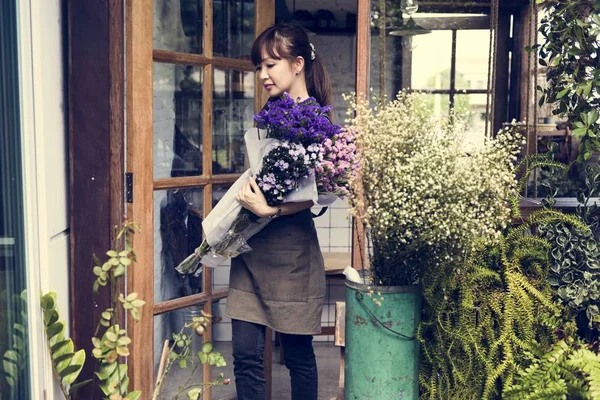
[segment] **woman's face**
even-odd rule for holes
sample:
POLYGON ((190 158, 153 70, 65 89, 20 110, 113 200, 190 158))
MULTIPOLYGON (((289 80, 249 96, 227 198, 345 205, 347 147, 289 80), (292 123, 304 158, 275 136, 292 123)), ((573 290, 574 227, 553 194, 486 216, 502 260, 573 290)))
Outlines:
POLYGON ((263 52, 263 60, 256 68, 257 73, 262 84, 270 97, 279 97, 285 92, 289 92, 292 87, 301 76, 302 63, 298 61, 292 62, 285 59, 273 59, 265 52, 263 52))

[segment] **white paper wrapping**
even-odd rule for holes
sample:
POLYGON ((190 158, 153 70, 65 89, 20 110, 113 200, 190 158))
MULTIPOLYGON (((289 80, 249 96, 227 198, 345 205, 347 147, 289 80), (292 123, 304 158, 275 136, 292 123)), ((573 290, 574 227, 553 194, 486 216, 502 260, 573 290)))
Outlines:
MULTIPOLYGON (((244 172, 225 194, 205 219, 202 224, 206 240, 213 247, 222 241, 238 215, 242 208, 241 204, 237 201, 237 196, 240 190, 247 181, 258 173, 262 167, 262 159, 271 149, 281 143, 278 139, 266 138, 266 130, 252 128, 247 130, 244 136, 249 159, 250 169, 244 172)), ((337 196, 333 195, 318 196, 315 177, 313 173, 307 178, 299 181, 299 189, 287 195, 284 202, 300 202, 312 200, 316 204, 326 206, 334 202, 337 196)), ((211 252, 202 259, 203 264, 214 267, 219 265, 228 258, 211 252)), ((252 230, 244 233, 244 239, 248 239, 267 225, 270 220, 269 218, 262 218, 252 230)))

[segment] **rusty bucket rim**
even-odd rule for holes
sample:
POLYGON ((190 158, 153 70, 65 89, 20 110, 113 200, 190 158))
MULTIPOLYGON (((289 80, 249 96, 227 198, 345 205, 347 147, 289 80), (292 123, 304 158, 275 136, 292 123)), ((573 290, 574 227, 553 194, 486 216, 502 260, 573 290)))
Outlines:
POLYGON ((422 291, 422 286, 419 284, 406 285, 398 286, 390 286, 368 285, 356 282, 351 281, 346 278, 345 283, 346 287, 357 290, 367 292, 371 289, 376 292, 387 293, 418 293, 422 291))

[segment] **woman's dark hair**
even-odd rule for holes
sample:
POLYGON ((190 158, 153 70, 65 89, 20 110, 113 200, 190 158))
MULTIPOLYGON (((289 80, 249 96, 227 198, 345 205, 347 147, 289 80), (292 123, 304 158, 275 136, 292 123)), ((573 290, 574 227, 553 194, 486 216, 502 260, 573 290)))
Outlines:
POLYGON ((259 65, 263 59, 263 50, 272 58, 277 60, 284 59, 291 61, 295 60, 299 56, 303 57, 305 61, 305 73, 308 95, 314 97, 321 106, 331 105, 332 89, 330 79, 323 62, 317 51, 315 51, 315 59, 311 61, 311 45, 306 31, 299 25, 288 23, 281 23, 268 28, 257 37, 253 44, 251 51, 251 58, 254 65, 259 65))

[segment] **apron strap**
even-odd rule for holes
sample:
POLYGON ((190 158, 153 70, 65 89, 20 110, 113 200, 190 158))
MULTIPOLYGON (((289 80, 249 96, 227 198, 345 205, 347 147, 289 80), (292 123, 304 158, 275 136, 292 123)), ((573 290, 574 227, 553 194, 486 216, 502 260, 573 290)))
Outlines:
POLYGON ((328 207, 323 207, 318 214, 315 214, 311 212, 312 216, 313 219, 321 216, 327 211, 328 207))

